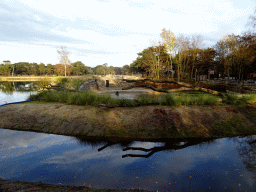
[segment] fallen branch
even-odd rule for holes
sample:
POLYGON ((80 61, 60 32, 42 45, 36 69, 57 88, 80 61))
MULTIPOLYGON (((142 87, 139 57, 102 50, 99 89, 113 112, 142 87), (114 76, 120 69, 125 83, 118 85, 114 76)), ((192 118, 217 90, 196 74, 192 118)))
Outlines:
POLYGON ((149 88, 155 91, 159 92, 163 92, 168 93, 168 91, 163 89, 157 89, 150 85, 143 84, 145 85, 133 85, 123 88, 122 89, 122 90, 126 90, 131 89, 137 87, 144 87, 149 88))
POLYGON ((118 107, 113 105, 107 104, 99 103, 96 105, 109 108, 113 108, 118 107))
POLYGON ((169 80, 153 80, 149 79, 135 80, 123 79, 123 81, 130 82, 144 82, 149 81, 155 83, 171 83, 178 84, 178 82, 169 80))

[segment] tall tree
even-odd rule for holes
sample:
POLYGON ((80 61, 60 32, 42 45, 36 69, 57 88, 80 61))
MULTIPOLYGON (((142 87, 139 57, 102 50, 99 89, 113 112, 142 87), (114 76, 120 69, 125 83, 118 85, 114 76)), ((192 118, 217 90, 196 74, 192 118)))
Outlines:
POLYGON ((75 62, 71 64, 72 68, 72 72, 74 76, 74 74, 79 75, 83 75, 88 71, 86 66, 80 61, 76 61, 78 62, 75 62))
POLYGON ((130 66, 128 65, 124 65, 121 70, 123 75, 128 75, 130 72, 130 66))
POLYGON ((65 65, 61 64, 57 64, 55 65, 54 66, 54 70, 55 74, 60 75, 66 75, 66 74, 70 75, 71 71, 71 66, 69 65, 68 64, 65 68, 65 65))
POLYGON ((67 65, 70 65, 71 61, 70 63, 69 57, 70 53, 67 49, 66 47, 62 46, 61 46, 60 50, 57 50, 57 51, 59 55, 59 60, 61 64, 65 65, 65 77, 67 74, 67 65))
POLYGON ((48 75, 52 75, 54 73, 54 69, 55 69, 53 65, 51 64, 47 64, 46 69, 47 76, 48 75))
MULTIPOLYGON (((160 34, 163 41, 163 43, 169 55, 170 59, 170 68, 173 72, 173 60, 172 61, 173 55, 176 55, 176 48, 177 44, 176 43, 176 37, 174 33, 169 30, 166 30, 164 27, 162 30, 162 33, 160 34)), ((168 64, 167 70, 169 71, 169 61, 168 64)), ((173 77, 173 73, 172 74, 172 79, 173 77)))
POLYGON ((40 75, 45 74, 46 70, 45 64, 41 63, 38 65, 38 70, 40 75))

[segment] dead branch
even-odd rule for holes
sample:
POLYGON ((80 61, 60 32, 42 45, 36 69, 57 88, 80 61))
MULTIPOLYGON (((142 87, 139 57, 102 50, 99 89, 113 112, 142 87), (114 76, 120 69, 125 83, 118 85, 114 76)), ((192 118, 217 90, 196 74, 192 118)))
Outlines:
POLYGON ((107 104, 99 103, 96 105, 109 108, 113 108, 118 107, 113 105, 107 104))

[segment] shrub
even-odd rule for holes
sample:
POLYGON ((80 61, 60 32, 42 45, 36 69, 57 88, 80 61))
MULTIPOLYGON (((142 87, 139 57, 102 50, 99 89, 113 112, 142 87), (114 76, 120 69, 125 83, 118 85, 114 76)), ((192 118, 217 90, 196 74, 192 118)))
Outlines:
POLYGON ((73 78, 75 79, 71 79, 68 83, 68 87, 71 88, 75 88, 75 90, 78 90, 81 85, 83 85, 85 81, 81 79, 79 79, 73 78))
POLYGON ((230 93, 225 93, 227 94, 223 94, 223 98, 222 99, 223 103, 230 104, 236 104, 239 99, 239 98, 236 94, 230 93))
POLYGON ((40 88, 41 88, 49 86, 51 84, 51 80, 48 78, 42 78, 39 82, 38 80, 37 87, 40 88))
POLYGON ((139 95, 137 99, 138 100, 138 104, 141 105, 150 105, 154 104, 155 105, 159 104, 159 99, 155 97, 150 97, 149 95, 143 94, 141 95, 139 95))
POLYGON ((168 94, 163 95, 161 98, 161 104, 164 105, 172 106, 176 104, 175 101, 173 94, 168 93, 168 94))

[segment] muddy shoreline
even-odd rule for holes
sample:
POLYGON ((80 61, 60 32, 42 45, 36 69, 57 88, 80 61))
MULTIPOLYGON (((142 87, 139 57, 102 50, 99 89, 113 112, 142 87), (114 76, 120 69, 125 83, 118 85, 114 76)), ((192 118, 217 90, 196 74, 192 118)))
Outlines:
MULTIPOLYGON (((245 106, 233 106, 229 105, 217 106, 182 106, 178 107, 162 106, 143 106, 131 108, 124 108, 118 107, 109 109, 105 107, 81 106, 69 105, 57 103, 31 102, 29 103, 7 105, 0 108, 0 128, 16 130, 31 131, 64 135, 79 136, 98 139, 105 138, 117 140, 120 139, 154 141, 166 139, 170 139, 170 135, 166 135, 166 131, 170 132, 174 130, 193 130, 200 132, 211 129, 216 123, 224 121, 234 116, 239 117, 245 125, 251 127, 256 125, 256 107, 251 105, 245 106)), ((7 181, 0 178, 0 191, 86 191, 90 192, 99 191, 143 191, 141 190, 132 190, 94 189, 87 187, 82 187, 51 185, 47 184, 18 181, 7 181)))
MULTIPOLYGON (((131 108, 125 108, 119 107, 113 108, 86 106, 67 105, 58 103, 31 102, 27 103, 8 105, 0 107, 0 128, 17 130, 32 131, 57 134, 75 136, 102 137, 111 138, 120 137, 126 139, 155 139, 164 138, 167 134, 161 134, 161 130, 165 133, 180 130, 208 131, 217 123, 230 118, 235 115, 244 121, 245 126, 255 126, 254 118, 248 118, 247 114, 256 115, 256 108, 253 106, 247 106, 241 107, 229 105, 217 106, 182 106, 178 107, 162 106, 143 106, 131 108)), ((166 138, 171 138, 170 134, 166 138)))
POLYGON ((7 181, 0 178, 0 191, 3 192, 13 192, 18 191, 16 192, 28 191, 32 191, 43 192, 47 191, 52 192, 66 192, 70 191, 91 192, 128 192, 133 191, 133 192, 137 191, 144 192, 148 192, 143 190, 138 190, 112 189, 95 189, 87 187, 81 186, 68 186, 54 185, 41 183, 37 183, 20 181, 7 181))

